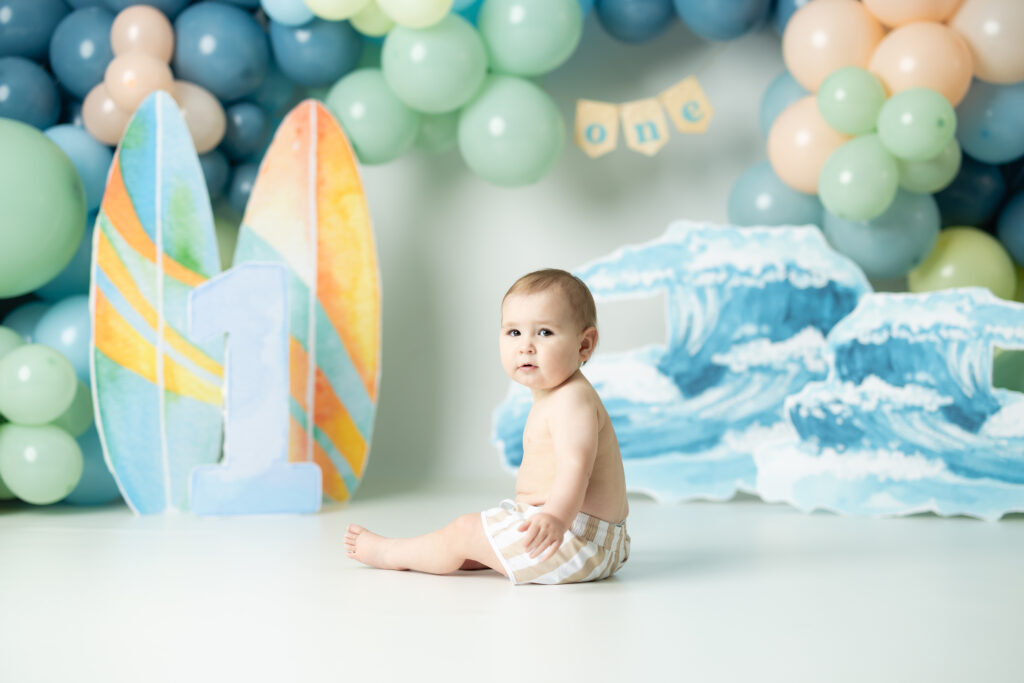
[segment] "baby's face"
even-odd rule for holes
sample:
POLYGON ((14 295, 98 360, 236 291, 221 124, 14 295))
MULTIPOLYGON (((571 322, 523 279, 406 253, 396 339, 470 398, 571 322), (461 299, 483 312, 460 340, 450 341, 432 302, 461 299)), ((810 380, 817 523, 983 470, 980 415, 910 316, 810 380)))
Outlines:
POLYGON ((500 354, 503 368, 512 379, 533 390, 547 390, 558 386, 575 373, 593 348, 593 343, 587 341, 574 316, 564 295, 556 287, 551 289, 527 294, 513 294, 507 297, 502 306, 502 321, 500 341, 500 354))

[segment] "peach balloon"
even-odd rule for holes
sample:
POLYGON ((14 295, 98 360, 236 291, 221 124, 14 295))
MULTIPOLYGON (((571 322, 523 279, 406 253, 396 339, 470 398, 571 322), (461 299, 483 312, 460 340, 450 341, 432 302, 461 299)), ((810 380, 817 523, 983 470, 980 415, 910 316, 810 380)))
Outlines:
POLYGON ((226 114, 218 99, 209 91, 202 87, 192 83, 183 81, 174 81, 172 95, 178 105, 195 144, 197 153, 202 154, 214 149, 222 140, 226 129, 226 114))
POLYGON ((793 14, 786 26, 782 39, 783 57, 787 69, 802 86, 812 92, 816 91, 824 79, 833 71, 844 66, 866 67, 884 32, 878 21, 857 0, 816 0, 803 6, 793 14))
POLYGON ((832 129, 819 114, 815 95, 808 95, 790 105, 778 115, 768 134, 767 152, 770 163, 777 176, 790 187, 804 193, 817 194, 818 178, 822 167, 833 151, 851 138, 832 129))
POLYGON ((863 0, 864 5, 881 23, 889 27, 896 27, 918 21, 944 21, 949 18, 960 4, 962 0, 863 0))
POLYGON ((143 52, 168 64, 173 56, 174 42, 174 33, 170 22, 161 11, 146 5, 134 5, 126 8, 117 14, 110 31, 111 46, 115 57, 130 52, 143 52))
POLYGON ((868 69, 881 79, 890 95, 913 88, 924 87, 933 89, 943 94, 954 107, 961 101, 970 86, 972 74, 972 59, 969 47, 962 37, 946 25, 932 22, 916 22, 893 30, 880 43, 872 56, 868 69))
POLYGON ((147 54, 139 52, 131 52, 116 57, 107 65, 104 82, 110 95, 120 107, 133 112, 149 94, 157 90, 171 91, 174 80, 169 64, 147 54))
POLYGON ((81 112, 84 126, 88 133, 97 140, 108 145, 117 145, 131 117, 131 112, 124 110, 112 99, 107 91, 105 84, 101 82, 92 88, 83 101, 81 112))
POLYGON ((1020 0, 966 0, 949 25, 961 35, 970 48, 974 62, 974 75, 981 80, 997 84, 1011 84, 1024 80, 1024 2, 1020 0))

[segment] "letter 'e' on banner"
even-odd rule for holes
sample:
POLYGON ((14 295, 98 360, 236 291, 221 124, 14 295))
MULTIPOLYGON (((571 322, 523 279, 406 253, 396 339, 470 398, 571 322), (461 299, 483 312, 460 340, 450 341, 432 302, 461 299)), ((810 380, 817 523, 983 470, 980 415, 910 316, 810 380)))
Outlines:
POLYGON ((646 99, 625 103, 619 106, 623 128, 623 133, 627 146, 634 150, 652 157, 667 143, 669 133, 663 110, 655 99, 646 99))
POLYGON ((658 98, 669 114, 677 130, 681 133, 704 133, 708 126, 713 115, 713 109, 703 90, 694 76, 689 76, 661 93, 658 98))
POLYGON ((618 119, 619 113, 617 105, 601 102, 581 99, 577 101, 575 140, 576 144, 591 158, 596 158, 616 149, 618 142, 618 119))

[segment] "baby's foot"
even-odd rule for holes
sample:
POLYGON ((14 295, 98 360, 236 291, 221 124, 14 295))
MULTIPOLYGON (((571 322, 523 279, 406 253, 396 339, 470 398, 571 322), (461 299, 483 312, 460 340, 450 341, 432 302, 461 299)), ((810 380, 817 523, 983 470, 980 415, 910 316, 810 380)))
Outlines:
POLYGON ((385 561, 385 551, 390 539, 381 536, 367 530, 360 526, 349 524, 347 530, 344 541, 347 555, 351 558, 377 568, 392 569, 398 568, 392 566, 385 561))

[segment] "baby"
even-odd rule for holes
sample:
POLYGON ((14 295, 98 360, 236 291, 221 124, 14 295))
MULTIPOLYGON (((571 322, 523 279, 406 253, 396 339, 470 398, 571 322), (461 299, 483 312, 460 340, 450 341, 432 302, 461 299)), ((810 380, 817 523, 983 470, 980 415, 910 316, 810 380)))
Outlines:
POLYGON ((518 474, 515 500, 504 499, 498 507, 461 516, 441 529, 413 538, 387 539, 356 525, 348 525, 345 543, 348 556, 374 567, 445 574, 461 569, 495 569, 515 583, 555 584, 600 580, 611 576, 627 561, 631 541, 624 524, 628 509, 621 455, 611 421, 599 397, 580 369, 594 351, 598 338, 595 303, 585 283, 566 271, 550 269, 527 274, 511 285, 501 304, 500 357, 505 372, 515 381, 531 389, 533 400, 523 434, 524 455, 518 474))

